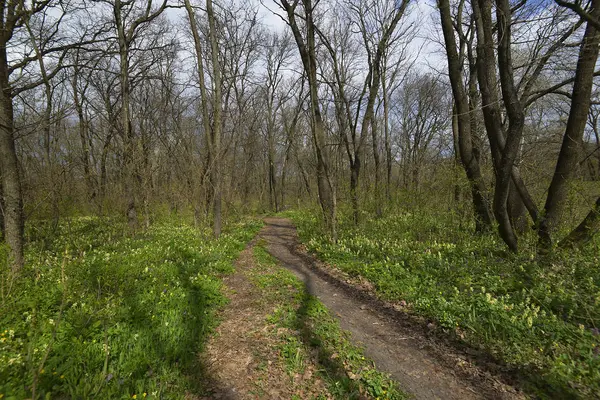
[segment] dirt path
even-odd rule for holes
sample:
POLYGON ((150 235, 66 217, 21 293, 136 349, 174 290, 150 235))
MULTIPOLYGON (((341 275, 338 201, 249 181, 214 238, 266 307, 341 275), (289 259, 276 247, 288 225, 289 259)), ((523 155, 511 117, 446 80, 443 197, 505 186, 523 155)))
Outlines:
POLYGON ((489 373, 481 370, 472 363, 468 356, 433 340, 427 333, 427 329, 405 321, 382 303, 368 294, 336 278, 320 267, 318 262, 301 250, 295 228, 289 220, 280 218, 266 218, 266 225, 258 235, 267 242, 267 250, 287 268, 304 281, 309 292, 320 299, 339 319, 342 328, 351 332, 353 338, 364 345, 366 355, 374 360, 378 369, 390 373, 400 384, 402 388, 410 393, 417 399, 509 399, 524 398, 524 396, 489 373))
MULTIPOLYGON (((284 332, 268 321, 268 316, 272 313, 275 302, 262 290, 256 284, 256 278, 272 272, 258 266, 253 256, 254 240, 240 255, 236 263, 236 272, 224 279, 225 288, 230 302, 220 315, 221 322, 201 356, 202 371, 198 371, 205 394, 201 399, 239 400, 244 399, 281 399, 302 398, 311 399, 321 395, 323 399, 330 399, 324 383, 315 373, 316 367, 307 359, 301 375, 289 373, 279 354, 279 350, 284 332)), ((190 395, 187 400, 199 400, 196 396, 190 395)))

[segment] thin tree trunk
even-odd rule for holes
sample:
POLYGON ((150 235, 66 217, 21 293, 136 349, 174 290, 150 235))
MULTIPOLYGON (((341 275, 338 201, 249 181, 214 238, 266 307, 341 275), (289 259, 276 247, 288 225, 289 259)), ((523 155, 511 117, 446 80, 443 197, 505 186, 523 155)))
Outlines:
POLYGON ((212 132, 213 162, 211 174, 213 189, 213 232, 216 239, 221 235, 222 225, 222 204, 221 159, 221 143, 222 121, 222 105, 221 68, 218 55, 218 42, 215 17, 212 0, 206 0, 206 9, 209 25, 209 39, 211 47, 211 58, 213 73, 213 126, 212 132))
POLYGON ((388 90, 386 80, 385 68, 384 68, 381 75, 382 79, 383 112, 384 132, 384 139, 386 163, 386 188, 385 190, 387 202, 391 202, 391 188, 392 166, 392 158, 391 141, 389 123, 389 105, 388 90))
POLYGON ((358 184, 361 166, 361 161, 360 154, 356 153, 351 161, 350 166, 350 194, 352 206, 353 214, 353 220, 355 225, 358 225, 359 221, 360 211, 359 207, 358 190, 358 184))
POLYGON ((317 162, 317 183, 320 203, 324 214, 325 222, 335 243, 337 239, 336 202, 333 184, 329 172, 328 159, 325 147, 325 129, 319 103, 316 60, 315 29, 313 18, 313 8, 311 0, 307 0, 303 2, 305 14, 306 34, 306 41, 305 43, 296 20, 295 10, 297 3, 291 4, 287 0, 282 0, 282 4, 287 12, 288 20, 297 44, 309 85, 309 95, 312 118, 312 134, 317 162))
POLYGON ((573 230, 569 235, 559 242, 559 247, 564 248, 582 248, 591 241, 595 234, 597 234, 600 230, 600 196, 596 201, 595 205, 578 227, 573 230))
POLYGON ((268 110, 267 135, 267 151, 268 155, 267 159, 268 165, 269 199, 269 204, 271 211, 278 212, 278 202, 276 184, 275 161, 275 142, 273 133, 275 124, 273 114, 272 97, 269 101, 268 110))
POLYGON ((457 117, 457 123, 459 131, 459 141, 460 158, 471 186, 472 197, 474 208, 476 227, 477 232, 491 229, 492 218, 490 210, 485 197, 486 187, 481 172, 479 162, 473 143, 468 96, 465 90, 463 82, 462 66, 457 52, 449 0, 439 0, 438 5, 440 13, 444 38, 448 61, 450 78, 457 117))
POLYGON ((137 182, 135 140, 131 123, 130 110, 130 99, 131 95, 129 69, 129 44, 126 36, 124 24, 121 14, 122 4, 121 0, 115 0, 114 13, 117 28, 119 49, 121 94, 122 98, 121 119, 124 146, 123 151, 123 160, 125 177, 126 213, 128 224, 132 231, 136 231, 139 225, 136 202, 137 182))
MULTIPOLYGON (((200 105, 204 138, 207 150, 207 158, 200 176, 200 186, 204 187, 206 180, 205 179, 211 168, 212 159, 212 136, 209 116, 208 103, 208 98, 205 80, 204 67, 202 56, 203 52, 202 45, 193 8, 189 0, 184 0, 185 7, 187 13, 194 42, 197 66, 198 70, 198 78, 200 87, 201 103, 200 105)), ((207 209, 212 200, 212 195, 207 195, 212 191, 207 189, 206 201, 207 209)))
POLYGON ((59 205, 59 196, 54 174, 54 168, 51 150, 51 121, 53 104, 52 99, 52 88, 47 73, 43 57, 37 44, 33 33, 27 20, 25 25, 31 41, 32 46, 36 55, 41 76, 43 81, 44 93, 46 100, 46 105, 43 116, 42 129, 42 135, 44 139, 46 164, 47 179, 49 186, 52 211, 52 233, 56 230, 58 226, 60 214, 59 205))
MULTIPOLYGON (((586 29, 580 49, 571 99, 571 107, 561 148, 553 177, 548 192, 544 215, 540 222, 538 231, 540 246, 546 250, 552 246, 551 233, 558 225, 568 192, 569 186, 578 162, 583 135, 590 106, 590 101, 593 83, 594 70, 598 58, 600 38, 600 33, 592 23, 587 23, 586 29)), ((592 0, 590 15, 596 20, 600 20, 600 0, 592 0)), ((589 232, 586 227, 577 232, 589 232)), ((595 221, 594 217, 590 218, 595 221)))
POLYGON ((268 170, 269 184, 269 191, 270 205, 272 211, 279 212, 278 202, 278 198, 276 190, 275 162, 274 157, 274 152, 270 147, 269 151, 268 162, 269 166, 268 170))
POLYGON ((0 168, 0 235, 3 241, 4 239, 6 234, 5 227, 5 221, 4 217, 5 211, 4 203, 3 186, 2 182, 3 180, 2 175, 2 171, 0 168))
POLYGON ((280 206, 282 210, 285 210, 286 205, 285 204, 286 177, 287 172, 287 168, 291 155, 291 149, 292 143, 290 140, 286 148, 284 161, 282 167, 280 189, 280 206))
POLYGON ((371 120, 371 128, 372 142, 374 162, 375 174, 375 208, 376 216, 379 217, 383 216, 381 193, 381 171, 379 151, 378 145, 377 134, 377 123, 376 118, 373 117, 371 120))
POLYGON ((456 114, 456 107, 457 106, 453 105, 452 114, 452 129, 453 137, 454 159, 455 175, 454 196, 454 201, 457 206, 460 202, 460 198, 461 190, 460 185, 458 181, 458 167, 461 165, 459 145, 459 133, 458 118, 456 114))
POLYGON ((89 141, 87 129, 87 121, 86 121, 83 109, 83 99, 80 99, 77 86, 78 84, 78 76, 79 72, 76 70, 73 77, 72 84, 74 96, 74 103, 78 119, 78 127, 82 153, 81 157, 83 168, 86 191, 86 196, 88 200, 94 200, 96 195, 90 167, 90 154, 89 141))

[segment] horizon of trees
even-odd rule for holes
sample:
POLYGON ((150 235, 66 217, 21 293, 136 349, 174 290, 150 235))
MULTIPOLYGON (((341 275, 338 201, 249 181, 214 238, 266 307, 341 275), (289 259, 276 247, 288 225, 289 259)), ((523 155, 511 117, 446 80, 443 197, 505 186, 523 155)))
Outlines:
POLYGON ((196 221, 210 220, 217 238, 229 214, 257 209, 279 211, 295 203, 318 202, 330 236, 335 242, 339 207, 349 207, 353 222, 394 211, 394 207, 456 210, 480 232, 496 229, 509 249, 517 253, 521 236, 535 231, 541 254, 555 246, 583 247, 600 228, 599 72, 596 68, 600 41, 600 0, 570 2, 487 0, 438 0, 430 38, 447 60, 447 70, 418 67, 420 53, 414 44, 424 33, 415 0, 283 0, 263 1, 287 26, 281 31, 270 29, 260 20, 259 3, 234 1, 112 0, 32 1, 2 0, 0 68, 0 224, 8 261, 15 275, 24 266, 25 220, 47 220, 54 230, 61 218, 80 214, 123 215, 132 233, 150 225, 157 212, 191 210, 196 221))

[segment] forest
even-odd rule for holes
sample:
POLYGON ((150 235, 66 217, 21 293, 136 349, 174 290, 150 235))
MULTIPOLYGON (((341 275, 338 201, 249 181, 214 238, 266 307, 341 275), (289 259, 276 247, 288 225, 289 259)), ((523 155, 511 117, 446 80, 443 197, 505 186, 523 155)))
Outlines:
POLYGON ((593 399, 600 394, 600 0, 0 0, 0 399, 488 399, 593 399))

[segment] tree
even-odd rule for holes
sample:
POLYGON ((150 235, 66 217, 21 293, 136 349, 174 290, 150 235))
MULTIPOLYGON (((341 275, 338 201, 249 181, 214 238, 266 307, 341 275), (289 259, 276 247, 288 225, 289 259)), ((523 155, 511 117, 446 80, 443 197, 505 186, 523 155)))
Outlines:
POLYGON ((304 25, 305 23, 306 37, 303 36, 298 23, 296 13, 300 0, 289 1, 281 0, 278 4, 285 12, 287 16, 286 22, 291 29, 298 48, 309 88, 310 107, 312 120, 311 125, 312 136, 317 162, 317 183, 320 203, 325 217, 325 221, 333 240, 337 242, 336 213, 336 198, 334 186, 329 169, 329 162, 326 148, 324 123, 319 102, 317 73, 316 40, 314 17, 314 8, 311 0, 302 0, 304 25))
POLYGON ((139 1, 128 1, 114 0, 111 5, 117 33, 118 51, 119 56, 121 96, 122 102, 121 113, 122 135, 124 143, 124 165, 126 178, 125 187, 127 201, 126 214, 129 226, 132 230, 136 230, 139 224, 138 217, 138 204, 141 178, 137 163, 139 154, 137 150, 135 133, 132 128, 131 111, 131 67, 130 62, 131 46, 143 27, 158 17, 167 8, 168 0, 163 0, 158 7, 153 7, 153 0, 147 0, 146 4, 141 6, 139 1))
POLYGON ((359 221, 358 187, 365 145, 370 133, 373 146, 373 155, 375 163, 375 184, 376 214, 381 216, 381 176, 376 123, 375 106, 381 87, 382 76, 385 68, 385 56, 392 42, 398 40, 397 27, 405 13, 410 1, 406 0, 392 6, 382 2, 370 1, 348 1, 342 5, 351 9, 347 23, 356 23, 367 62, 367 73, 361 86, 362 90, 351 98, 351 77, 348 73, 353 60, 351 54, 357 50, 353 48, 352 38, 344 23, 339 23, 334 28, 334 37, 339 43, 332 44, 325 34, 318 29, 319 36, 326 47, 331 58, 333 80, 330 84, 335 101, 337 119, 341 137, 344 143, 350 166, 350 191, 355 225, 359 221), (357 123, 360 119, 360 131, 357 123), (356 106, 351 105, 356 102, 356 106))
POLYGON ((0 96, 0 170, 2 174, 2 186, 4 221, 4 238, 9 248, 9 262, 14 273, 18 273, 23 266, 24 230, 23 194, 14 134, 14 116, 13 99, 20 93, 38 87, 53 78, 63 67, 63 62, 67 51, 80 41, 73 37, 69 43, 60 35, 61 17, 66 11, 59 3, 52 0, 38 1, 27 3, 16 0, 2 0, 0 5, 4 11, 0 17, 0 96), (29 66, 52 55, 56 55, 55 61, 49 69, 43 63, 39 64, 43 72, 41 77, 34 72, 30 73, 30 78, 17 84, 11 81, 11 74, 16 71, 26 71, 29 66), (28 37, 30 43, 35 43, 23 52, 8 52, 13 42, 21 40, 23 36, 28 37), (41 36, 34 38, 31 30, 27 33, 27 27, 34 24, 37 19, 44 22, 40 31, 41 36), (59 17, 53 17, 50 10, 55 6, 59 9, 51 11, 59 17))
MULTIPOLYGON (((598 57, 600 42, 600 27, 598 23, 600 19, 600 0, 591 0, 589 12, 581 15, 587 20, 586 28, 580 48, 571 97, 571 106, 561 148, 552 180, 549 188, 544 210, 544 214, 539 225, 540 244, 547 250, 552 244, 551 233, 557 226, 567 193, 569 181, 573 175, 579 157, 583 135, 591 102, 591 97, 595 68, 598 57)), ((600 198, 584 220, 561 244, 565 245, 578 247, 590 240, 593 235, 600 227, 600 219, 599 214, 600 198)))
MULTIPOLYGON (((209 115, 209 110, 208 97, 205 79, 202 42, 196 18, 195 12, 191 4, 190 0, 184 0, 186 10, 194 43, 198 79, 200 91, 200 105, 204 138, 207 138, 206 143, 211 143, 210 137, 212 136, 209 115)), ((208 150, 206 166, 206 169, 209 169, 213 159, 212 152, 212 146, 207 146, 208 150)), ((201 182, 204 181, 205 172, 202 172, 201 182)))
MULTIPOLYGON (((411 73, 407 76, 405 85, 398 91, 398 95, 392 98, 394 106, 391 111, 392 120, 396 121, 399 129, 398 139, 400 150, 400 160, 402 167, 403 182, 405 187, 418 191, 421 184, 421 176, 428 160, 434 152, 434 146, 442 147, 444 143, 444 135, 450 126, 451 108, 449 97, 445 95, 446 88, 442 84, 439 79, 430 74, 416 73, 411 73)), ((440 148, 437 153, 441 152, 440 148)))
POLYGON ((472 198, 475 213, 476 231, 489 230, 492 222, 492 215, 486 200, 486 190, 479 162, 479 150, 474 141, 471 126, 469 99, 463 83, 463 66, 459 57, 454 32, 449 0, 439 0, 438 5, 448 62, 449 75, 454 101, 458 130, 458 139, 460 158, 471 186, 472 198))
POLYGON ((276 212, 279 211, 275 160, 276 154, 276 146, 275 127, 277 115, 283 105, 283 99, 278 97, 283 77, 282 71, 291 55, 290 52, 291 37, 285 35, 272 34, 269 38, 265 52, 266 82, 264 90, 266 99, 267 112, 266 125, 266 136, 267 140, 269 201, 270 209, 276 212))
POLYGON ((213 230, 215 237, 219 238, 222 228, 221 211, 222 205, 222 183, 220 159, 221 155, 222 113, 222 107, 221 68, 218 55, 218 43, 216 21, 212 0, 206 0, 206 10, 209 26, 209 38, 211 50, 211 59, 213 74, 213 121, 211 143, 214 159, 214 163, 211 169, 211 182, 214 191, 213 200, 213 230))

